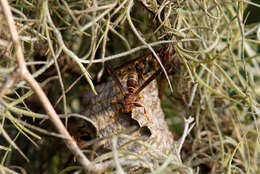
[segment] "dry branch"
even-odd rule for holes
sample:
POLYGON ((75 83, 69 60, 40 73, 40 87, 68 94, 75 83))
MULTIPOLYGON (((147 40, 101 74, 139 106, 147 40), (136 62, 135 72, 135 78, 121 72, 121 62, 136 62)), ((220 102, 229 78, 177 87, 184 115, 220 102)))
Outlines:
POLYGON ((19 68, 19 74, 22 80, 26 80, 27 82, 38 96, 42 104, 53 123, 61 134, 65 137, 64 141, 69 149, 70 149, 79 160, 86 171, 91 170, 91 164, 90 162, 84 155, 80 150, 75 142, 71 137, 67 130, 64 126, 59 117, 52 106, 50 102, 37 82, 32 76, 28 70, 25 63, 22 48, 19 41, 19 36, 15 26, 14 19, 13 19, 11 11, 7 1, 5 0, 1 0, 1 5, 5 15, 10 31, 14 46, 15 46, 16 56, 19 68))

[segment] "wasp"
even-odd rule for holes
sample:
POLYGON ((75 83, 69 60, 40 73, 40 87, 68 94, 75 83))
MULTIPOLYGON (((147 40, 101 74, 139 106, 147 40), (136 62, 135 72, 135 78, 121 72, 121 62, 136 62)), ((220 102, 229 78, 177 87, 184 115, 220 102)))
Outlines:
MULTIPOLYGON (((156 71, 146 80, 144 80, 143 84, 137 89, 136 89, 138 85, 138 71, 142 71, 138 69, 137 65, 142 67, 141 61, 146 60, 147 60, 147 57, 145 57, 140 60, 136 59, 131 65, 133 66, 128 65, 131 63, 128 63, 124 65, 119 68, 120 71, 128 69, 127 78, 127 92, 126 90, 121 83, 115 72, 112 68, 109 63, 106 62, 105 65, 108 72, 112 77, 114 80, 116 85, 119 89, 124 98, 120 101, 113 100, 112 102, 118 104, 122 104, 122 109, 121 107, 122 112, 128 113, 132 111, 135 107, 142 107, 147 120, 151 122, 152 122, 148 115, 147 115, 145 107, 141 104, 137 102, 136 101, 137 97, 142 98, 139 94, 143 89, 161 73, 161 68, 156 67, 156 71)), ((116 104, 117 110, 119 110, 117 105, 116 104)))
MULTIPOLYGON (((158 70, 158 64, 155 58, 152 54, 153 53, 145 53, 143 56, 136 58, 127 62, 120 66, 119 66, 113 70, 116 75, 120 75, 119 74, 127 77, 128 79, 129 75, 129 71, 131 74, 135 73, 135 80, 136 79, 140 76, 145 81, 144 74, 149 72, 152 70, 158 70), (136 76, 137 73, 138 76, 136 76), (154 68, 151 68, 152 67, 154 68)), ((161 50, 157 52, 157 56, 158 54, 159 58, 162 51, 162 50, 161 50)), ((164 49, 163 52, 164 54, 164 49)))

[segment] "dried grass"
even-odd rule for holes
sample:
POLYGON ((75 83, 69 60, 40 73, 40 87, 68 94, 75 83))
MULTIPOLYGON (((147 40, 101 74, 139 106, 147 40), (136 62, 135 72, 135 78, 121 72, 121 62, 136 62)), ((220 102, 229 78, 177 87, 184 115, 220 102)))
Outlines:
MULTIPOLYGON (((138 173, 150 172, 159 173, 259 173, 259 83, 259 38, 259 23, 245 24, 247 16, 244 12, 249 4, 259 9, 259 5, 249 1, 210 1, 190 0, 162 1, 159 5, 158 1, 135 1, 131 0, 117 1, 64 1, 35 1, 20 0, 22 1, 9 1, 19 34, 27 66, 35 79, 39 82, 67 126, 69 117, 83 109, 79 102, 79 98, 87 88, 91 88, 95 94, 95 85, 97 81, 101 81, 104 70, 103 62, 112 60, 115 64, 124 62, 148 49, 152 52, 163 45, 167 47, 170 55, 167 72, 173 91, 172 95, 169 84, 164 93, 163 106, 170 128, 181 133, 185 117, 193 116, 196 124, 183 145, 179 159, 175 159, 173 154, 157 160, 157 166, 153 166, 138 155, 132 161, 124 162, 131 154, 124 154, 116 149, 117 136, 112 137, 113 153, 108 153, 96 159, 90 159, 99 164, 105 159, 114 159, 115 163, 104 163, 108 168, 107 173, 123 173, 127 172, 138 173), (147 168, 134 169, 130 166, 135 166, 137 161, 147 168), (168 72, 173 68, 175 73, 168 72)), ((33 91, 24 81, 19 81, 1 100, 1 119, 0 130, 1 136, 0 153, 1 158, 0 173, 22 173, 25 169, 27 173, 72 173, 83 169, 74 166, 71 153, 67 151, 50 124, 48 118, 33 91), (36 150, 39 146, 41 150, 36 150)), ((14 46, 11 41, 8 28, 3 15, 0 9, 0 51, 1 55, 0 64, 0 79, 4 88, 17 67, 14 51, 14 46)))

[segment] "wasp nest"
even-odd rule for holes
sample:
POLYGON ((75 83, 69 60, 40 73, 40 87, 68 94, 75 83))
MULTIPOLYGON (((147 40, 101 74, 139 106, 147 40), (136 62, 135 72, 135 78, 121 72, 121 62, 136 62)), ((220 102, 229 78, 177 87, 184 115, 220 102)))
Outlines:
MULTIPOLYGON (((130 113, 125 113, 115 108, 121 108, 121 106, 111 101, 123 101, 123 96, 116 86, 114 81, 108 82, 98 86, 96 88, 98 95, 96 96, 89 90, 84 94, 83 98, 84 110, 82 114, 90 120, 78 128, 78 134, 73 133, 76 138, 84 141, 83 135, 86 135, 84 140, 100 140, 98 149, 101 153, 109 151, 112 149, 111 137, 116 134, 118 137, 118 149, 145 155, 146 157, 152 154, 155 155, 164 155, 168 154, 173 146, 173 138, 172 134, 169 130, 164 118, 164 114, 161 107, 156 80, 154 80, 140 92, 141 97, 136 97, 135 102, 142 104, 145 108, 150 121, 145 116, 143 107, 135 107, 130 113)), ((126 90, 126 80, 119 79, 126 90)))

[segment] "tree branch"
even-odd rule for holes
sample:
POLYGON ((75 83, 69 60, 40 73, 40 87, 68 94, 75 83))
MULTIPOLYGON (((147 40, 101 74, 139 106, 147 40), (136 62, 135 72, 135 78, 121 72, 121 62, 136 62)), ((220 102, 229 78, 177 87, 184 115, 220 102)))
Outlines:
POLYGON ((92 170, 95 174, 95 167, 91 165, 90 161, 86 158, 79 148, 76 143, 71 137, 69 133, 65 127, 54 109, 49 100, 37 82, 32 76, 28 70, 25 63, 23 51, 19 41, 19 37, 14 21, 9 4, 8 4, 7 0, 0 0, 1 5, 6 19, 7 21, 10 32, 15 49, 17 62, 19 67, 18 73, 19 73, 21 79, 26 81, 31 87, 39 98, 42 104, 50 119, 56 127, 60 134, 61 134, 65 137, 64 141, 66 145, 70 150, 77 158, 83 167, 86 171, 92 170))

